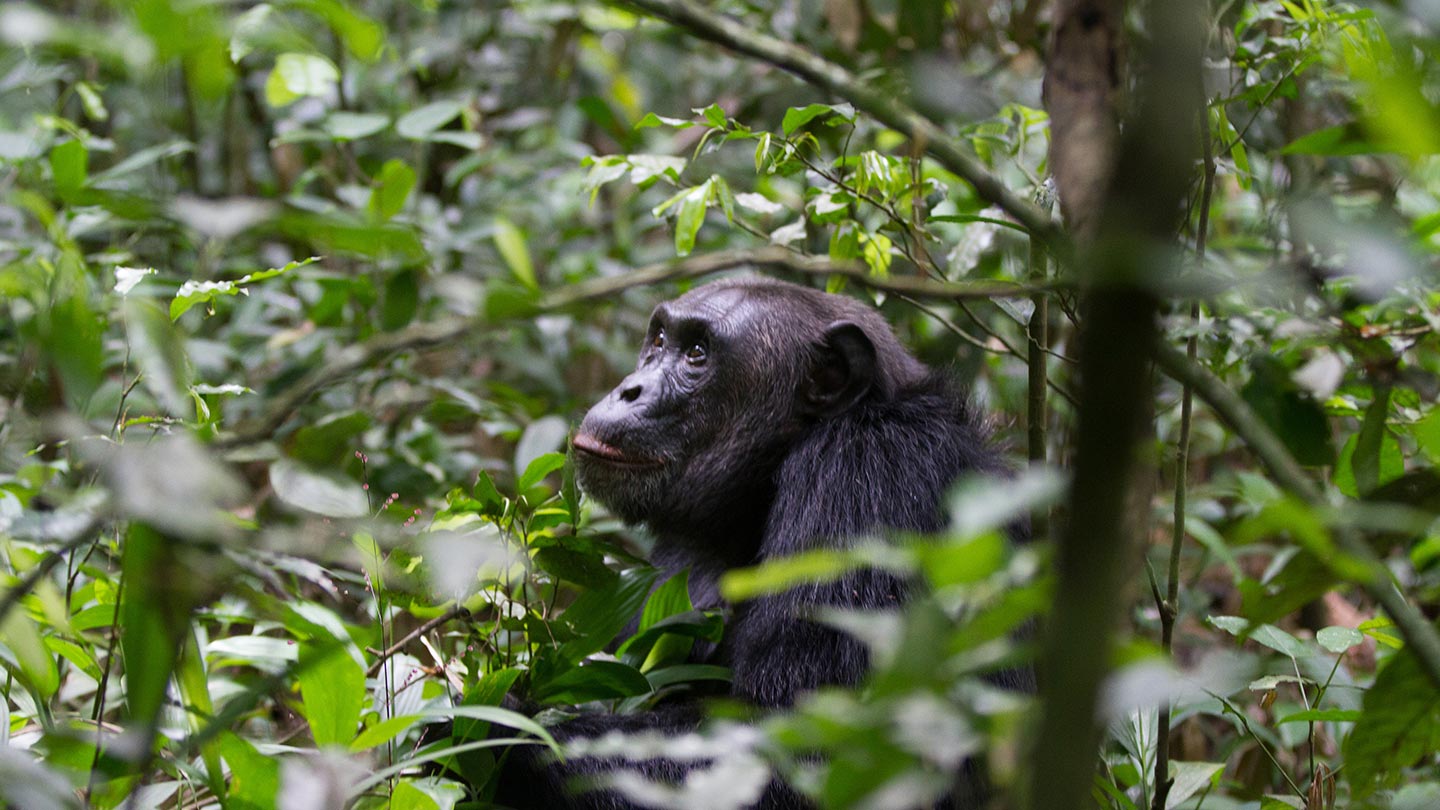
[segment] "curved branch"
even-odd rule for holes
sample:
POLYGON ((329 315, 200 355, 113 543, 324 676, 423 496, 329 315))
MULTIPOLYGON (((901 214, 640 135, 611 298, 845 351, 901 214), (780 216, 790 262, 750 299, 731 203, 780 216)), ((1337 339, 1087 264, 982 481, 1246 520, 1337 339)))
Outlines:
POLYGON ((1033 236, 1059 255, 1068 255, 1066 236, 1048 213, 1005 185, 979 159, 934 122, 886 92, 873 89, 850 72, 799 46, 758 32, 733 19, 715 13, 689 0, 624 0, 628 4, 709 41, 776 66, 813 85, 846 100, 896 131, 903 133, 944 166, 970 183, 980 196, 1008 213, 1023 225, 1033 236))
MULTIPOLYGON (((1324 505, 1323 493, 1274 434, 1234 390, 1202 366, 1162 340, 1153 345, 1152 352, 1157 364, 1167 375, 1189 387, 1247 444, 1283 488, 1312 505, 1324 505)), ((1394 585, 1386 568, 1363 538, 1353 529, 1341 527, 1335 530, 1336 544, 1347 554, 1365 564, 1373 575, 1359 584, 1384 608, 1399 629, 1433 683, 1440 689, 1440 634, 1394 585)))
MULTIPOLYGON (((936 282, 908 276, 875 277, 861 264, 839 263, 820 257, 805 256, 778 246, 701 255, 645 266, 618 276, 594 279, 554 290, 541 297, 530 311, 517 311, 512 317, 563 309, 581 304, 609 299, 628 289, 693 278, 746 267, 801 276, 841 276, 871 289, 923 299, 953 301, 1027 296, 1050 291, 1058 287, 1001 281, 936 282)), ((418 324, 345 347, 319 367, 312 370, 274 399, 271 407, 259 417, 217 437, 211 445, 223 450, 252 444, 270 437, 291 415, 322 389, 396 353, 445 345, 462 340, 481 329, 495 326, 495 322, 481 316, 418 324)))

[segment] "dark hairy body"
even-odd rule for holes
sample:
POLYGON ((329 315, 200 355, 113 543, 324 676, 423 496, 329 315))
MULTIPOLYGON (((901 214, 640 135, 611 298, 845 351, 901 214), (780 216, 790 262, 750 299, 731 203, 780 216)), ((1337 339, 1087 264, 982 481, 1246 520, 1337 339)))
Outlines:
MULTIPOLYGON (((966 472, 999 472, 1002 465, 962 393, 944 374, 930 370, 907 352, 879 314, 857 300, 763 278, 716 281, 656 308, 636 370, 588 412, 573 441, 581 486, 627 522, 648 524, 657 537, 652 561, 668 571, 688 570, 692 599, 698 608, 730 607, 724 639, 708 660, 733 669, 732 695, 762 708, 789 707, 803 693, 822 685, 857 685, 868 671, 868 652, 858 640, 810 619, 817 608, 894 609, 906 601, 908 585, 890 574, 866 568, 837 579, 726 607, 717 585, 723 572, 814 549, 843 547, 857 538, 885 530, 936 531, 944 526, 942 499, 950 483, 966 472)), ((554 764, 532 750, 511 751, 496 800, 513 808, 620 810, 633 806, 613 790, 571 791, 572 783, 616 768, 616 763, 590 758, 554 764)), ((667 704, 645 714, 584 716, 551 729, 560 740, 600 736, 611 730, 694 731, 703 717, 696 701, 667 704)), ((756 806, 768 810, 811 806, 776 782, 756 806)), ((628 765, 660 780, 684 776, 684 765, 660 760, 628 765)))

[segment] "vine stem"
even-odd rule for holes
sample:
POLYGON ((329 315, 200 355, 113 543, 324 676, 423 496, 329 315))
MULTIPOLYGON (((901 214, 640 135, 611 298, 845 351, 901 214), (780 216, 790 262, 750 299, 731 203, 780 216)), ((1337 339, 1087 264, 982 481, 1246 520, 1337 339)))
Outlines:
MULTIPOLYGON (((1186 512, 1189 451, 1193 411, 1193 388, 1188 384, 1182 384, 1180 433, 1176 445, 1175 488, 1173 510, 1173 529, 1169 558, 1167 588, 1164 600, 1157 603, 1161 625, 1161 646, 1167 658, 1172 656, 1174 627, 1179 615, 1179 594, 1180 566, 1186 531, 1186 512)), ((1156 789, 1152 801, 1151 810, 1164 810, 1173 781, 1169 774, 1169 736, 1173 705, 1167 699, 1157 710, 1157 739, 1154 777, 1156 789)), ((1212 199, 1216 168, 1208 125, 1202 120, 1202 141, 1204 168, 1199 206, 1196 240, 1196 263, 1203 269, 1206 254, 1210 204, 1212 199)), ((1192 328, 1186 351, 1189 362, 1196 363, 1198 354, 1198 336, 1192 328)), ((1198 323, 1200 311, 1198 300, 1191 303, 1190 319, 1192 327, 1198 323)))

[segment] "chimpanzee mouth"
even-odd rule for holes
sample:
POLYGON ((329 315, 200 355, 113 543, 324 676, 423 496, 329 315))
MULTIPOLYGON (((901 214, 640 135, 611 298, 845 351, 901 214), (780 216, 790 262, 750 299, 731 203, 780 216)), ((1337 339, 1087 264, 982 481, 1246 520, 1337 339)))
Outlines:
POLYGON ((577 433, 572 440, 573 447, 578 451, 588 456, 616 466, 635 467, 654 467, 661 466, 662 462, 658 459, 629 455, 618 448, 604 442, 589 433, 577 433))

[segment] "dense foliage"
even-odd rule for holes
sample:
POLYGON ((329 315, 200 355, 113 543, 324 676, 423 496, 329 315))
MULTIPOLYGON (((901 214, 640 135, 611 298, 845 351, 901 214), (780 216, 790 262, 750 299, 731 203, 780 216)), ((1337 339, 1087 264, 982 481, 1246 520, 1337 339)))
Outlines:
MULTIPOLYGON (((961 481, 946 536, 878 538, 854 551, 808 554, 727 577, 726 596, 738 600, 864 565, 888 566, 928 585, 903 615, 823 615, 869 643, 877 670, 864 690, 826 690, 792 711, 744 725, 742 706, 716 705, 716 724, 683 750, 710 762, 683 785, 624 784, 655 807, 740 808, 777 773, 829 808, 927 807, 969 756, 987 761, 1005 807, 1025 805, 1037 701, 997 692, 984 675, 1034 656, 1054 600, 1051 535, 1059 532, 1083 386, 1074 361, 1087 343, 1073 258, 1036 234, 931 144, 904 135, 874 99, 913 106, 1014 194, 1049 211, 1049 122, 1039 94, 1054 10, 1036 2, 727 2, 709 5, 855 73, 857 97, 822 88, 620 3, 420 0, 59 0, 0 4, 0 695, 0 802, 14 807, 441 808, 486 806, 502 747, 576 710, 631 712, 730 677, 722 668, 686 663, 691 644, 723 634, 723 616, 692 609, 682 576, 665 581, 642 561, 648 541, 578 493, 565 453, 570 426, 629 367, 650 306, 708 273, 751 266, 874 301, 920 357, 965 379, 1008 446, 1038 462, 1012 481, 961 481), (999 527, 1032 512, 1037 541, 1017 548, 999 527), (613 646, 637 612, 640 631, 613 646)), ((1182 227, 1146 281, 1166 306, 1133 515, 1144 545, 1129 556, 1126 618, 1102 700, 1108 732, 1093 778, 1093 802, 1109 808, 1440 807, 1440 667, 1424 654, 1440 599, 1440 282, 1440 99, 1435 96, 1440 14, 1434 3, 1265 1, 1205 3, 1205 124, 1182 227)), ((635 757, 671 744, 639 737, 593 743, 635 757)), ((1140 7, 1128 28, 1142 42, 1149 30, 1140 7)))

